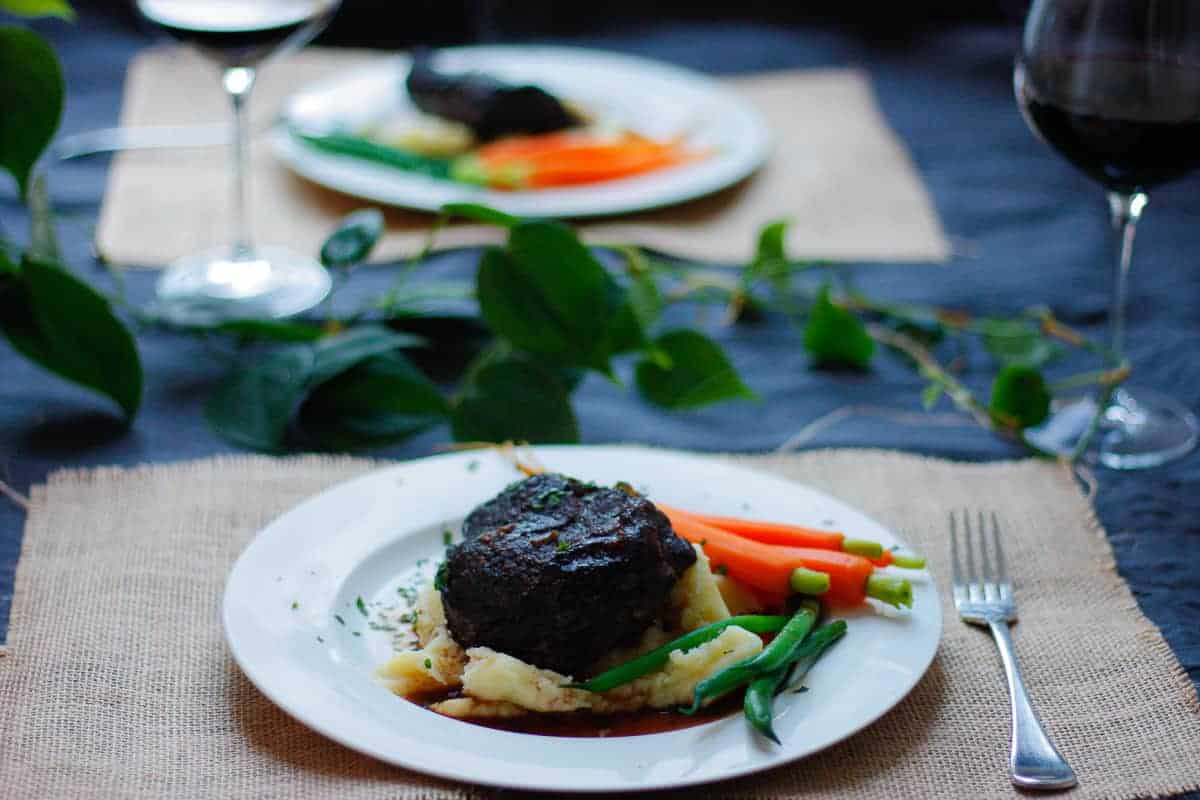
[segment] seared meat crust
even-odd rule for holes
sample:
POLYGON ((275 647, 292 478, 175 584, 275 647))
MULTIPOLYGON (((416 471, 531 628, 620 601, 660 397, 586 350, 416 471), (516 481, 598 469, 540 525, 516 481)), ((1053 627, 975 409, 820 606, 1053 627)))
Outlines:
POLYGON ((485 646, 541 667, 580 678, 604 654, 617 647, 632 645, 662 612, 676 579, 697 560, 693 548, 673 532, 666 517, 648 501, 616 489, 602 488, 556 474, 542 474, 517 483, 473 511, 463 525, 464 542, 450 549, 442 576, 443 601, 451 634, 463 648, 485 646))

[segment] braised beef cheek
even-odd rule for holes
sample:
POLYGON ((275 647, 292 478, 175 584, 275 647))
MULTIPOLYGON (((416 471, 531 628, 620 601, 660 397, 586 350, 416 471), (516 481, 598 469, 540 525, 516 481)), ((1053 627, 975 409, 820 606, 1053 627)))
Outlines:
POLYGON ((580 677, 604 654, 617 647, 631 645, 661 615, 675 581, 697 558, 691 546, 674 533, 666 517, 647 500, 616 489, 602 488, 556 474, 540 474, 515 484, 471 513, 463 525, 464 541, 450 549, 439 579, 449 628, 455 640, 465 648, 484 645, 537 666, 580 677))

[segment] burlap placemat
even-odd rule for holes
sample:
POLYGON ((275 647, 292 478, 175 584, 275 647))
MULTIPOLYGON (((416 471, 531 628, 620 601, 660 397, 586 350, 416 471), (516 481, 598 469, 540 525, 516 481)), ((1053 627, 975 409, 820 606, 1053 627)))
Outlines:
MULTIPOLYGON (((223 643, 218 610, 225 575, 258 526, 307 496, 373 467, 369 461, 312 457, 287 460, 235 457, 155 467, 59 472, 33 491, 12 612, 8 657, 0 660, 0 796, 18 798, 219 797, 458 798, 514 795, 440 782, 359 756, 292 721, 255 690, 232 662, 223 643)), ((738 461, 814 485, 861 507, 900 532, 928 555, 934 575, 944 584, 947 569, 946 516, 949 507, 995 508, 1003 522, 1022 615, 1013 632, 1029 688, 1051 733, 1080 776, 1077 798, 1135 798, 1177 793, 1200 785, 1200 705, 1192 686, 1158 631, 1143 615, 1113 568, 1111 551, 1090 509, 1063 469, 1039 462, 966 465, 883 452, 829 451, 793 456, 743 457, 738 461)), ((765 774, 678 793, 679 798, 1003 798, 1015 795, 1006 778, 1008 711, 1001 669, 988 634, 959 623, 948 603, 944 642, 928 674, 900 705, 862 733, 816 756, 765 774)))
MULTIPOLYGON (((895 137, 878 109, 867 77, 861 71, 845 70, 784 71, 729 81, 767 116, 776 144, 768 164, 753 178, 717 195, 673 208, 584 225, 585 234, 596 242, 635 242, 682 256, 728 262, 748 261, 760 226, 781 217, 792 221, 788 242, 795 256, 878 261, 945 260, 951 251, 929 198, 903 144, 895 137)), ((231 228, 224 147, 122 153, 113 160, 96 235, 99 252, 117 265, 162 266, 174 258, 227 242, 231 228)), ((133 126, 201 124, 229 119, 228 103, 220 92, 214 68, 189 51, 175 47, 150 49, 132 61, 127 77, 121 125, 133 126)), ((313 254, 341 216, 370 203, 327 190, 293 175, 275 160, 262 140, 255 145, 253 207, 257 239, 313 254)), ((386 57, 365 51, 308 49, 264 68, 250 106, 257 129, 268 129, 289 94, 313 80, 386 57)), ((389 232, 373 255, 378 261, 408 256, 421 248, 431 216, 394 209, 388 216, 389 232)), ((495 241, 496 230, 463 225, 452 227, 439 239, 446 247, 495 241)))

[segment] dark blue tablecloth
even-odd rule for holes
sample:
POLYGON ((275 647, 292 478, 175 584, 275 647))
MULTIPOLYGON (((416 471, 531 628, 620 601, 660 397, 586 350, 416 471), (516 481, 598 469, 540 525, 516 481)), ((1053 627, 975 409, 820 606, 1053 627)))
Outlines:
MULTIPOLYGON (((1017 30, 971 27, 907 34, 892 41, 867 40, 841 30, 724 22, 621 30, 572 41, 656 57, 710 73, 735 73, 799 66, 860 65, 870 70, 884 113, 912 151, 949 233, 966 241, 977 255, 945 267, 922 265, 862 265, 856 279, 868 292, 900 300, 926 301, 978 311, 1010 312, 1035 303, 1050 303, 1064 318, 1100 335, 1105 320, 1111 242, 1102 193, 1031 137, 1012 101, 1010 75, 1017 30)), ((58 467, 174 461, 232 450, 206 428, 199 413, 202 399, 228 366, 223 356, 198 340, 154 333, 139 339, 148 377, 144 408, 132 431, 124 433, 101 401, 41 373, 0 344, 0 477, 23 492, 58 467)), ((870 375, 831 374, 810 369, 795 331, 779 320, 752 327, 713 329, 765 401, 668 416, 603 380, 588 380, 577 397, 585 442, 640 441, 679 449, 770 450, 818 415, 851 403, 917 410, 922 381, 906 368, 883 360, 870 375)), ((1132 474, 1101 473, 1097 505, 1118 557, 1119 568, 1194 680, 1200 682, 1200 463, 1195 455, 1167 468, 1132 474)), ((1200 202, 1194 177, 1155 193, 1140 232, 1130 312, 1130 347, 1140 383, 1168 391, 1195 409, 1200 405, 1200 202)), ((66 66, 69 94, 64 133, 116 124, 125 63, 147 41, 143 35, 87 13, 76 25, 39 24, 55 42, 66 66)), ((855 419, 823 432, 812 446, 880 446, 973 460, 1019 456, 1014 448, 972 427, 931 429, 876 419, 855 419)), ((90 252, 91 235, 104 186, 106 158, 52 165, 49 179, 67 255, 74 266, 102 280, 90 252)), ((0 632, 4 627, 22 526, 19 509, 0 499, 0 632)), ((0 221, 11 236, 26 224, 10 187, 0 188, 0 221)), ((438 430, 380 454, 400 458, 425 455, 448 434, 438 430)), ((439 256, 430 269, 437 274, 466 276, 473 267, 473 253, 439 256)), ((367 270, 355 279, 345 298, 377 287, 387 276, 367 270)), ((135 298, 149 297, 153 276, 133 274, 128 282, 135 298)), ((983 364, 967 380, 984 387, 983 364)))

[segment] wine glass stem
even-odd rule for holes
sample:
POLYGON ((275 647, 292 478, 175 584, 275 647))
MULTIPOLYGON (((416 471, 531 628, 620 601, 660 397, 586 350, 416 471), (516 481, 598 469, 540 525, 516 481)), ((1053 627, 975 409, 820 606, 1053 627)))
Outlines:
POLYGON ((1128 289, 1128 278, 1137 224, 1148 200, 1147 195, 1141 191, 1128 193, 1113 191, 1108 194, 1112 224, 1117 237, 1110 316, 1110 345, 1114 358, 1118 363, 1124 360, 1126 312, 1128 289))
POLYGON ((234 233, 233 252, 235 259, 248 259, 253 252, 252 229, 249 206, 250 160, 250 135, 248 113, 246 107, 249 96, 255 82, 256 72, 252 67, 236 66, 225 69, 222 75, 222 83, 231 100, 234 114, 233 147, 233 229, 234 233))

